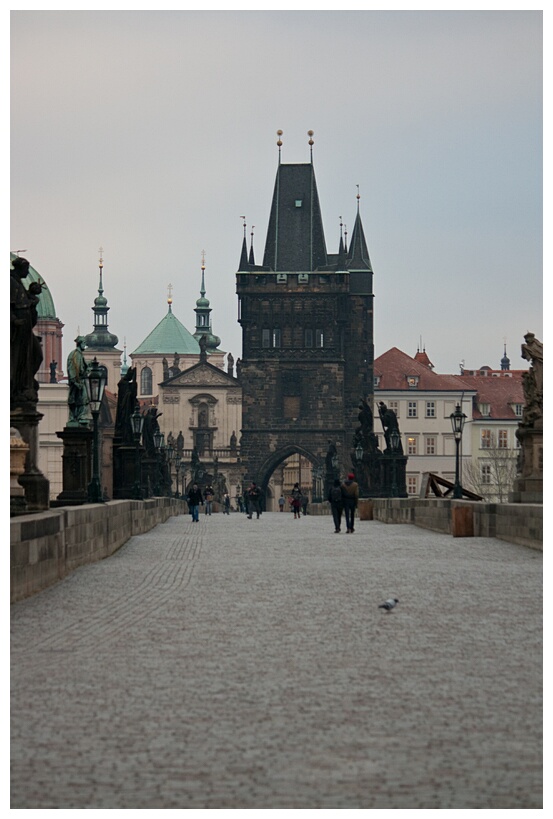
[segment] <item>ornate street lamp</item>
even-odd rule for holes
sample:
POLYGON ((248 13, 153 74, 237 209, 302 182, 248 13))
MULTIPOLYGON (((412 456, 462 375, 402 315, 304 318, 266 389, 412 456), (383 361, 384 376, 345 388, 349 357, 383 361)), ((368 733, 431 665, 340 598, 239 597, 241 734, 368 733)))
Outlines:
POLYGON ((363 448, 360 441, 355 448, 355 456, 358 463, 362 463, 364 451, 363 448))
POLYGON ((180 465, 181 475, 181 498, 185 499, 186 489, 186 481, 187 463, 183 458, 180 465))
POLYGON ((453 496, 454 500, 462 498, 462 488, 460 480, 460 446, 465 422, 467 417, 462 411, 458 402, 454 412, 450 414, 450 418, 454 435, 456 447, 455 476, 455 482, 453 496))
POLYGON ((180 497, 179 492, 179 474, 182 461, 181 456, 177 453, 175 460, 176 485, 176 489, 175 498, 177 499, 180 497))
POLYGON ((103 502, 103 496, 99 474, 99 440, 98 419, 105 388, 107 381, 107 370, 105 366, 100 364, 95 357, 87 372, 87 374, 84 380, 89 404, 93 419, 93 462, 92 479, 88 486, 88 501, 91 503, 99 503, 103 502))
POLYGON ((392 458, 392 472, 391 495, 393 497, 398 497, 397 474, 397 456, 400 446, 400 433, 396 428, 390 431, 390 446, 392 458))
POLYGON ((141 483, 141 469, 140 454, 139 450, 144 421, 144 417, 141 413, 138 403, 131 417, 131 422, 135 447, 135 481, 133 491, 134 499, 143 500, 143 495, 141 483))

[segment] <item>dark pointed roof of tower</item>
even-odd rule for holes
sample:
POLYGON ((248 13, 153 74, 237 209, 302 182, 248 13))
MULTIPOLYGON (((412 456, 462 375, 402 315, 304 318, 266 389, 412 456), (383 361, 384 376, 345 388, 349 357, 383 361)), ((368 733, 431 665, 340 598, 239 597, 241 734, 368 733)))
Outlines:
POLYGON ((248 254, 246 239, 245 235, 243 239, 241 254, 239 266, 238 270, 244 272, 249 271, 248 254))
POLYGON ((369 254, 365 238, 359 210, 359 199, 358 202, 358 208, 355 222, 351 238, 347 259, 347 265, 348 269, 363 270, 372 270, 369 254))
POLYGON ((327 265, 328 261, 321 213, 314 169, 311 163, 304 164, 279 164, 277 171, 263 261, 263 266, 275 271, 303 271, 308 272, 327 265))

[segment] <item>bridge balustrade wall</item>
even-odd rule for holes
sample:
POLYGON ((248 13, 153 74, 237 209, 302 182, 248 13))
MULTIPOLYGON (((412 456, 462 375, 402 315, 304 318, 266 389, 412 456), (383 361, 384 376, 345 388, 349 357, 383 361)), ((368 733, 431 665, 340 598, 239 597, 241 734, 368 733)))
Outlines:
POLYGON ((122 500, 105 503, 58 508, 44 512, 11 518, 11 603, 23 599, 55 583, 80 566, 108 557, 120 548, 131 537, 150 530, 174 515, 181 514, 187 509, 184 501, 167 498, 156 498, 143 501, 122 500))

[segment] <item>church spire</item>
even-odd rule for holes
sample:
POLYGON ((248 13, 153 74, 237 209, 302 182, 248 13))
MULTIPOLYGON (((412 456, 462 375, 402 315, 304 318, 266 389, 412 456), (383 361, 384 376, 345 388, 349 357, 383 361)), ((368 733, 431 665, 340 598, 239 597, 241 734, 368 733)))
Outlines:
POLYGON ((249 264, 254 267, 255 263, 253 246, 253 242, 254 230, 255 226, 252 225, 251 232, 251 240, 249 256, 249 264))
POLYGON ((109 309, 107 299, 104 295, 103 280, 103 248, 100 247, 98 296, 94 299, 94 305, 92 308, 94 316, 93 323, 93 332, 85 337, 86 345, 90 350, 107 350, 115 348, 118 342, 118 337, 108 331, 108 313, 109 309))
POLYGON ((205 348, 209 351, 215 350, 220 344, 220 338, 212 334, 211 319, 210 315, 211 311, 209 299, 206 298, 205 277, 205 251, 202 251, 201 278, 200 297, 196 302, 196 306, 195 310, 196 316, 196 330, 193 337, 200 343, 201 338, 205 338, 205 348))

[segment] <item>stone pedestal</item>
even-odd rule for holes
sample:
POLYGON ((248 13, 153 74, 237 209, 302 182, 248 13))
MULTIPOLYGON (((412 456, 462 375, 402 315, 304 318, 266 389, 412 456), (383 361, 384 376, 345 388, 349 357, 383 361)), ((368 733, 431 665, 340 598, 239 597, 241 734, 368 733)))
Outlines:
POLYGON ((521 446, 520 461, 520 472, 514 482, 513 491, 508 498, 511 503, 543 503, 543 428, 519 427, 516 434, 521 446))
POLYGON ((88 488, 92 475, 92 459, 93 431, 83 426, 77 427, 66 426, 63 431, 55 433, 63 442, 64 449, 62 458, 63 468, 63 490, 57 497, 55 505, 80 505, 88 502, 88 488))
POLYGON ((142 492, 141 459, 144 449, 139 447, 139 464, 137 470, 136 455, 136 447, 133 445, 122 445, 114 444, 113 453, 113 470, 114 474, 113 487, 113 499, 134 499, 136 494, 136 484, 138 483, 142 492))
POLYGON ((18 480, 24 491, 26 504, 28 512, 46 511, 49 507, 49 482, 38 468, 38 423, 44 417, 42 413, 37 412, 34 404, 30 403, 24 407, 13 409, 10 414, 10 426, 16 429, 20 434, 23 441, 28 447, 25 460, 25 468, 18 480))
POLYGON ((381 497, 399 497, 403 498, 407 497, 406 482, 406 474, 407 456, 403 455, 389 455, 384 453, 380 459, 381 471, 381 497))

